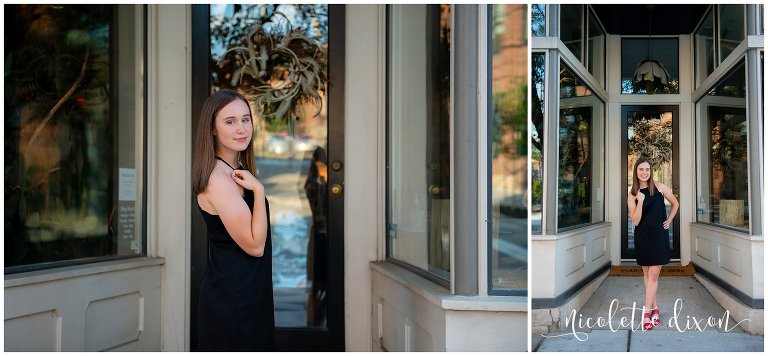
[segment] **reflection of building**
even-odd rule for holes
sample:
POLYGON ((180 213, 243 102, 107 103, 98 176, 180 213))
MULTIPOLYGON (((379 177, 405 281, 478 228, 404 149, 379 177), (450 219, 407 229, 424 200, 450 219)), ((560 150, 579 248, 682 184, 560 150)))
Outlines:
MULTIPOLYGON (((520 78, 526 71, 524 6, 494 6, 504 14, 504 30, 486 31, 493 15, 490 7, 473 5, 341 5, 309 15, 314 25, 325 26, 331 83, 326 104, 319 119, 300 120, 296 138, 283 137, 276 126, 260 125, 255 135, 261 173, 270 192, 274 240, 287 225, 304 227, 311 214, 294 213, 309 207, 301 198, 313 145, 325 145, 329 160, 324 172, 329 182, 327 313, 304 313, 307 278, 280 279, 278 317, 305 323, 294 328, 278 328, 277 343, 285 350, 526 350, 527 341, 527 243, 522 193, 526 174, 518 140, 526 142, 524 114, 522 128, 513 125, 526 110, 525 101, 515 97, 497 102, 509 106, 512 122, 506 127, 493 126, 511 146, 508 170, 498 175, 486 149, 494 133, 485 134, 497 84, 516 95, 524 92, 520 78), (488 49, 497 38, 513 47, 500 66, 495 56, 491 67, 488 49), (498 195, 486 180, 490 176, 511 186, 512 198, 498 195), (497 199, 510 208, 496 225, 487 224, 497 199)), ((186 351, 194 348, 196 287, 205 264, 205 241, 189 179, 197 116, 214 80, 233 79, 210 65, 211 47, 211 13, 253 9, 273 12, 272 5, 240 6, 219 5, 29 6, 5 6, 21 36, 6 40, 6 97, 25 93, 6 102, 6 147, 26 145, 33 134, 40 147, 63 151, 61 160, 43 149, 32 152, 38 163, 6 150, 6 191, 5 350, 122 351, 186 351), (23 179, 29 167, 46 179, 9 186, 10 179, 23 179), (65 168, 69 165, 87 173, 80 176, 65 168), (52 210, 40 215, 39 201, 52 210), (40 68, 41 73, 25 73, 27 67, 40 68), (39 66, 40 58, 56 59, 39 66), (46 120, 51 107, 59 111, 46 120), (62 194, 58 187, 75 187, 62 194)), ((307 232, 296 227, 294 245, 279 247, 287 254, 305 254, 307 232)), ((286 259, 285 265, 306 274, 307 260, 286 259)), ((302 14, 284 7, 285 16, 295 19, 302 14)))
POLYGON ((736 320, 751 319, 743 328, 749 333, 763 334, 763 221, 763 149, 760 142, 763 129, 763 5, 656 5, 650 16, 648 8, 642 5, 532 5, 532 89, 536 89, 532 109, 532 123, 543 143, 543 174, 533 176, 533 186, 542 185, 543 210, 538 222, 542 231, 532 236, 532 277, 533 333, 540 334, 564 326, 564 315, 582 308, 614 266, 635 264, 632 225, 627 223, 626 200, 634 160, 641 151, 655 159, 657 179, 672 187, 681 205, 669 237, 674 264, 694 265, 697 278, 736 320), (670 73, 669 85, 648 96, 650 83, 635 84, 633 77, 638 62, 649 56, 661 62, 670 73), (590 132, 586 146, 563 144, 577 141, 581 131, 572 122, 572 113, 577 111, 590 132), (593 159, 584 160, 573 154, 573 147, 585 148, 593 159), (575 185, 573 170, 583 168, 583 184, 575 185), (572 213, 588 213, 584 218, 574 219, 572 213))

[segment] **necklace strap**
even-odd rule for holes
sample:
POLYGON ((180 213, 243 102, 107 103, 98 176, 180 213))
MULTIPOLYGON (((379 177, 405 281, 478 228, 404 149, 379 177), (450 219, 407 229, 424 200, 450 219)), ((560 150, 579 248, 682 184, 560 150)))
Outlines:
POLYGON ((223 162, 232 169, 235 170, 237 169, 233 167, 227 162, 227 161, 222 158, 218 156, 215 157, 215 158, 223 162))

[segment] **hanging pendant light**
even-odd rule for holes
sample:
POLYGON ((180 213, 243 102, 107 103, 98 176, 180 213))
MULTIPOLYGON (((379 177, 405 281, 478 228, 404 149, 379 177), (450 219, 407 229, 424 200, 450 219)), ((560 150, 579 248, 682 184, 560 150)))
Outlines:
POLYGON ((669 73, 659 61, 652 58, 650 54, 651 32, 651 15, 654 5, 646 5, 649 14, 648 21, 649 31, 648 29, 647 57, 637 65, 633 77, 634 90, 644 89, 647 94, 653 94, 657 92, 663 92, 664 88, 668 86, 670 77, 669 73))

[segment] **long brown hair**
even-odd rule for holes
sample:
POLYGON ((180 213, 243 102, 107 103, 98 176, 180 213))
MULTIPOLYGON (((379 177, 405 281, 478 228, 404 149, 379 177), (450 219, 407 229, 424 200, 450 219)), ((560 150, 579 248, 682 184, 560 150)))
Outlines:
POLYGON ((648 188, 651 197, 655 194, 655 184, 653 180, 653 164, 646 158, 642 156, 636 160, 633 171, 633 182, 631 190, 631 195, 636 195, 640 188, 640 182, 637 176, 637 168, 640 164, 644 163, 648 163, 650 167, 650 173, 648 181, 648 188))
MULTIPOLYGON (((252 115, 248 102, 244 96, 235 90, 224 89, 213 93, 205 101, 202 108, 195 139, 195 151, 193 155, 192 166, 192 186, 193 190, 196 194, 200 194, 205 190, 210 176, 216 164, 215 141, 213 134, 215 119, 220 110, 235 100, 241 100, 248 105, 250 115, 252 115)), ((253 143, 251 139, 246 149, 240 153, 241 164, 255 177, 255 161, 252 146, 253 143)))

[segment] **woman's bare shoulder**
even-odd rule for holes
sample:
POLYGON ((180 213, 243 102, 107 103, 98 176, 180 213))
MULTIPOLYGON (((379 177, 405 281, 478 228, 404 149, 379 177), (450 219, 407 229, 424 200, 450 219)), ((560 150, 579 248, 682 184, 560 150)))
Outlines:
POLYGON ((667 192, 669 192, 669 188, 666 184, 659 182, 654 182, 655 186, 656 186, 657 190, 663 194, 667 192))
POLYGON ((213 193, 217 194, 224 193, 233 193, 239 195, 239 191, 237 183, 232 179, 231 174, 227 169, 220 164, 217 164, 211 173, 204 194, 208 194, 213 193))

